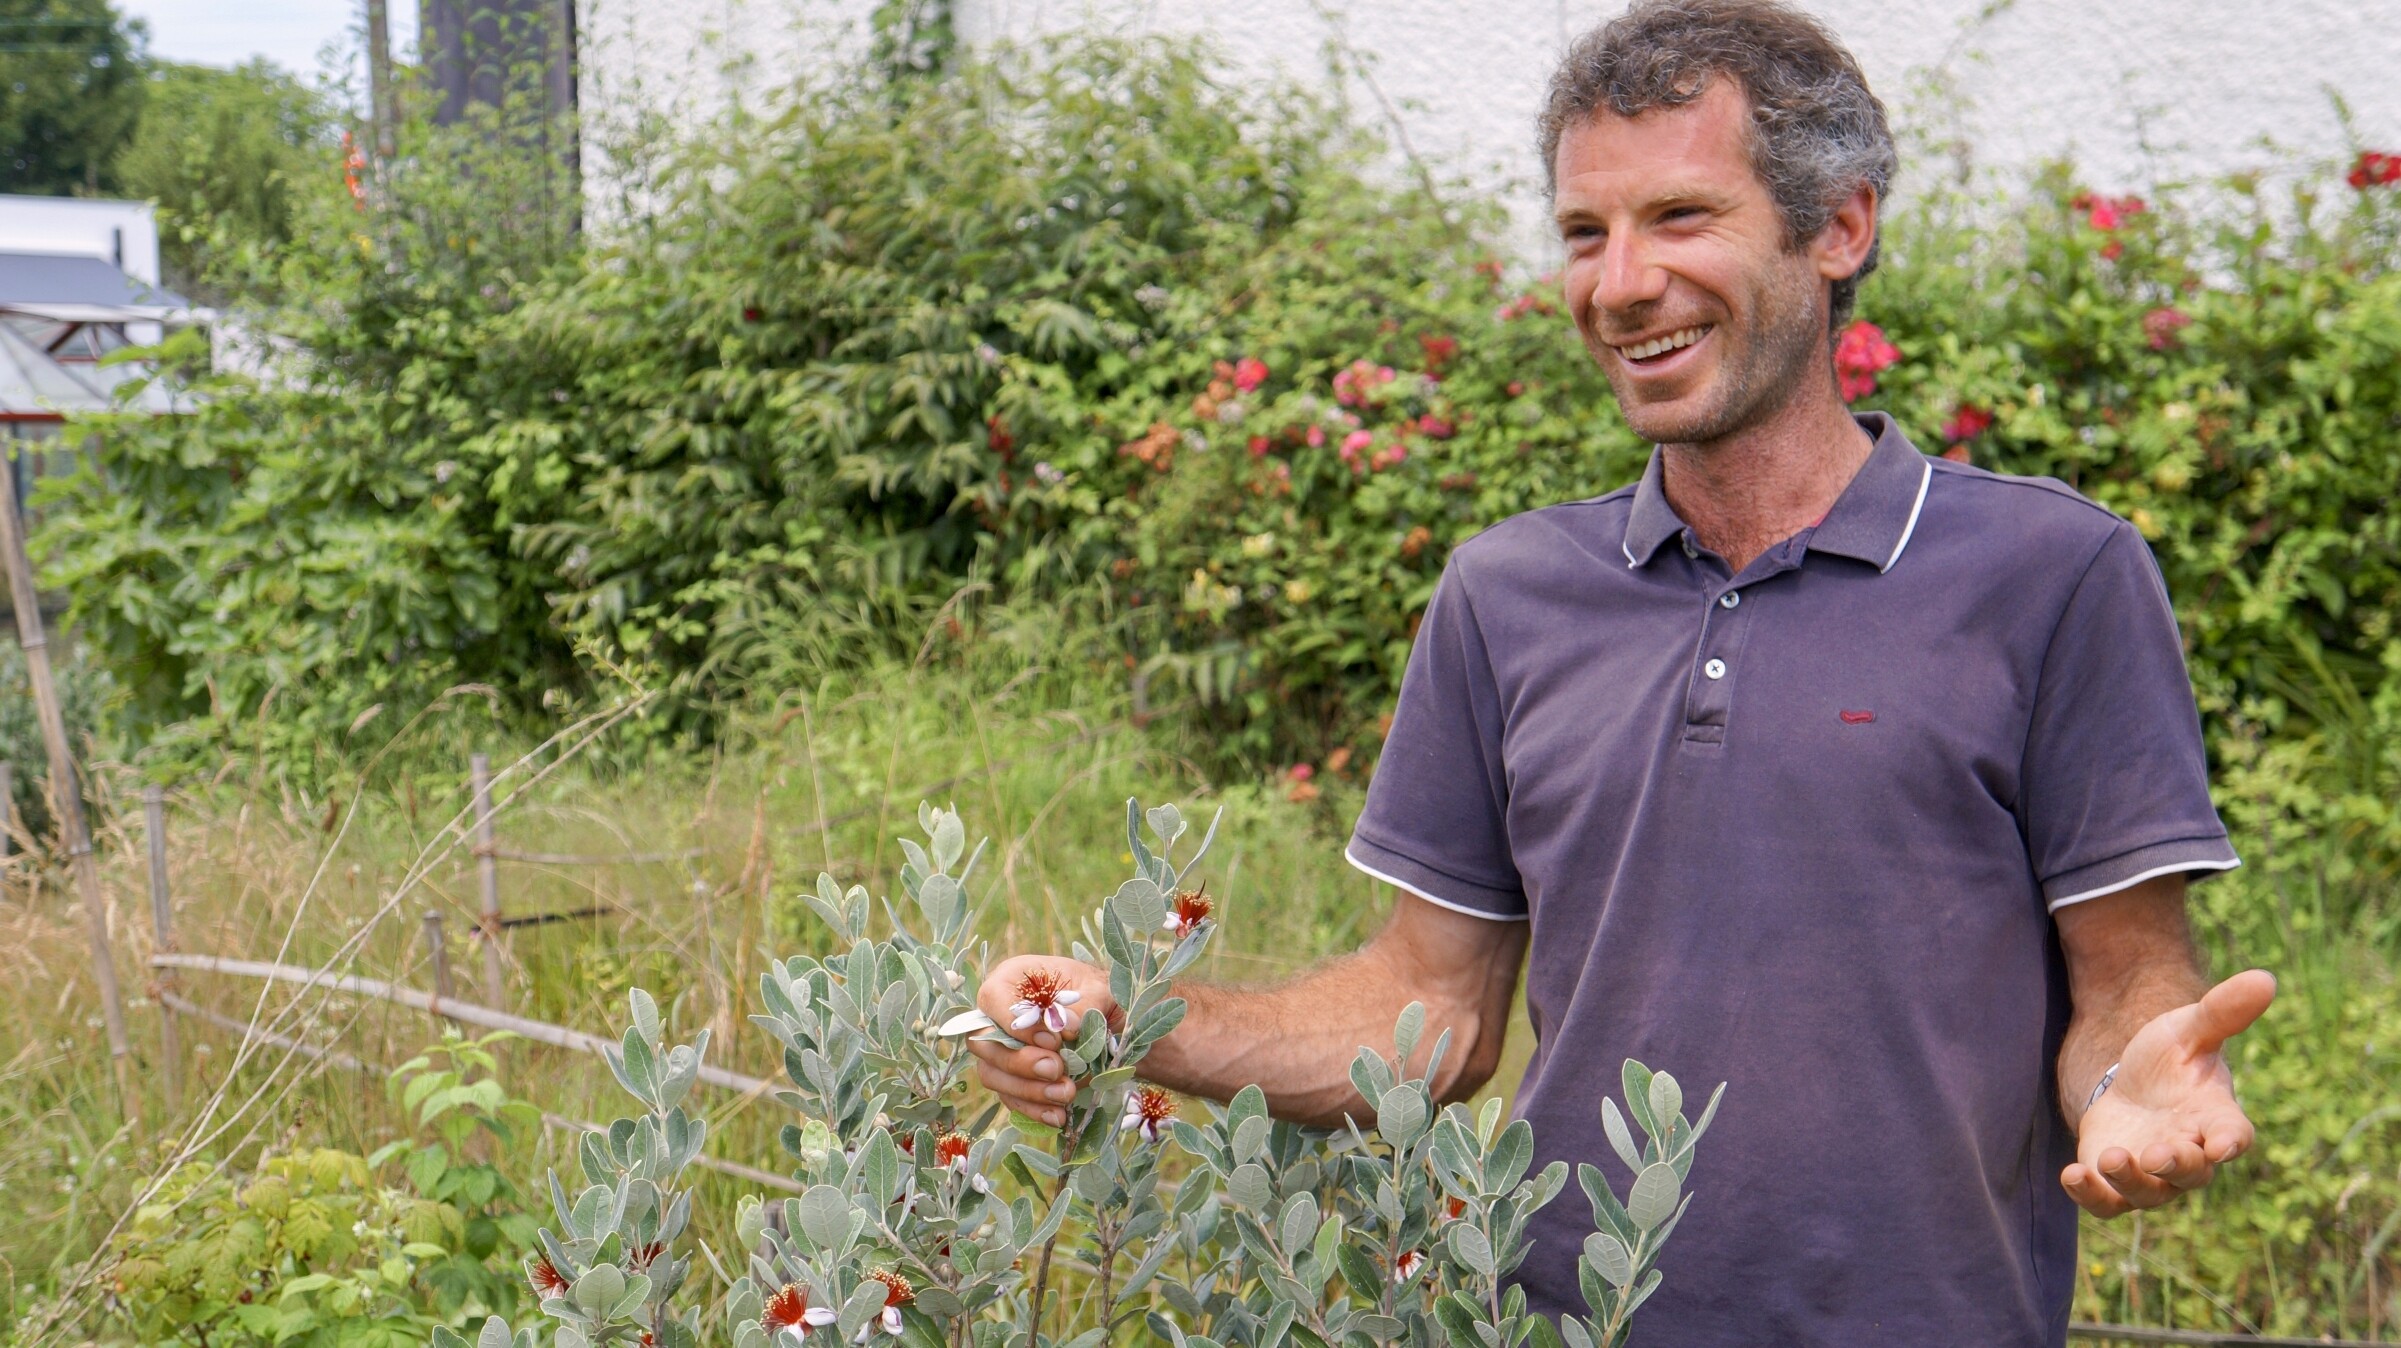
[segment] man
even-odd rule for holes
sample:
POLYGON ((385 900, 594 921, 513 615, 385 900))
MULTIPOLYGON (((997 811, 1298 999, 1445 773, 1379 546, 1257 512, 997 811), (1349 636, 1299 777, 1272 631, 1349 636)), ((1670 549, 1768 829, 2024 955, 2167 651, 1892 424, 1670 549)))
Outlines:
MULTIPOLYGON (((1568 54, 1542 118, 1571 315, 1630 424, 1659 446, 1639 485, 1511 519, 1458 548, 1428 609, 1348 859, 1403 891, 1389 924, 1362 949, 1275 989, 1184 986, 1192 1012, 1145 1066, 1162 1085, 1219 1099, 1255 1080, 1281 1116, 1321 1123, 1366 1113, 1343 1069, 1413 999, 1459 1039, 1439 1091, 1464 1098, 1494 1071, 1521 961, 1538 1045, 1515 1107, 1534 1124, 1539 1160, 1595 1161, 1625 1182, 1599 1128, 1598 1101, 1627 1055, 1729 1092, 1693 1171, 1693 1202, 1638 1331, 1643 1345, 2058 1345, 2064 1338, 2075 1255, 2075 1204, 2109 1217, 2197 1187, 2252 1140, 2218 1050, 2274 996, 2260 970, 2206 988, 2184 922, 2185 877, 2238 865, 2209 799, 2197 719, 2162 581, 2139 535, 2056 482, 2000 477, 1921 455, 1883 415, 1851 416, 1838 395, 1829 342, 1876 255, 1878 213, 1895 161, 1882 111, 1847 52, 1808 18, 1767 0, 1642 0, 1568 54)), ((1572 1192, 1541 1213, 1522 1279, 1537 1310, 1581 1311, 1573 1264, 1590 1216, 1572 1192)), ((1016 1051, 978 1045, 984 1081, 1037 1120, 1061 1116, 1055 1038, 1016 1051)), ((1029 965, 1049 966, 1105 1007, 1106 981, 1073 961, 1025 956, 999 965, 981 1000, 997 1016, 1029 965)))

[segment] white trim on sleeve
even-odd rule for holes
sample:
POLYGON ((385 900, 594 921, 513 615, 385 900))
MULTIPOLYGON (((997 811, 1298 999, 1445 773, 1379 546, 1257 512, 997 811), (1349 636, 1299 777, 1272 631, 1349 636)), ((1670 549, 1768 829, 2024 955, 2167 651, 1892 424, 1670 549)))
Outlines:
POLYGON ((1923 465, 1923 473, 1917 495, 1903 532, 1892 554, 1880 569, 1880 573, 1889 571, 1898 560, 1913 535, 1925 502, 1932 476, 1931 461, 1923 465))
POLYGON ((2172 873, 2195 871, 2224 871, 2239 867, 2242 863, 2239 858, 2222 861, 2182 861, 2154 867, 2124 880, 2049 902, 2047 910, 2054 914, 2065 907, 2120 891, 2153 878, 2172 873))
POLYGON ((1490 913, 1435 896, 1416 886, 1368 866, 1346 847, 1343 856, 1349 864, 1371 877, 1400 889, 1446 910, 1492 922, 1520 922, 1528 920, 1529 914, 1503 915, 1490 913))

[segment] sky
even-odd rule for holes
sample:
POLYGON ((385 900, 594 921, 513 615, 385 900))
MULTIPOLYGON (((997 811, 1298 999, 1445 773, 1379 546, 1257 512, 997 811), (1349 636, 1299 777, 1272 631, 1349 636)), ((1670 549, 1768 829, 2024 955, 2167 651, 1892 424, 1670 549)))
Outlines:
MULTIPOLYGON (((152 56, 184 62, 229 66, 261 54, 294 74, 314 74, 321 69, 319 54, 330 42, 347 54, 357 49, 364 22, 364 0, 115 0, 120 11, 147 22, 152 56)), ((418 16, 417 0, 390 0, 389 9, 395 51, 405 52, 413 46, 418 16)))

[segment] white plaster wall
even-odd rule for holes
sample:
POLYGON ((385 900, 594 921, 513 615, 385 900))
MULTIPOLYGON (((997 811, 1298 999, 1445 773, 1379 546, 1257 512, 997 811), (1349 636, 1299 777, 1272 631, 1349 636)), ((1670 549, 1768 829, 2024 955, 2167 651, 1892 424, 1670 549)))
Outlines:
MULTIPOLYGON (((2051 157, 2072 153, 2094 186, 2127 191, 2242 170, 2288 175, 2309 157, 2334 158, 2348 144, 2329 91, 2348 99, 2357 135, 2366 145, 2401 151, 2401 5, 2389 0, 1895 0, 1802 0, 1850 44, 1905 135, 1963 148, 1973 167, 2006 180, 2051 157)), ((1361 117, 1384 122, 1387 102, 1416 153, 1509 204, 1528 252, 1540 255, 1540 175, 1530 147, 1532 119, 1552 65, 1571 38, 1623 8, 1614 0, 1204 0, 955 0, 958 25, 967 40, 1032 39, 1078 27, 1204 33, 1249 78, 1323 80, 1333 42, 1363 57, 1374 88, 1353 82, 1348 97, 1361 117)), ((869 0, 586 0, 588 99, 595 107, 649 108, 686 116, 721 106, 730 94, 772 90, 780 72, 808 62, 857 59, 869 0)), ((1950 161, 1920 151, 1916 168, 1946 170, 1950 161)))
POLYGON ((90 256, 113 262, 134 279, 156 286, 160 278, 157 226, 151 202, 8 195, 0 197, 0 251, 90 256))

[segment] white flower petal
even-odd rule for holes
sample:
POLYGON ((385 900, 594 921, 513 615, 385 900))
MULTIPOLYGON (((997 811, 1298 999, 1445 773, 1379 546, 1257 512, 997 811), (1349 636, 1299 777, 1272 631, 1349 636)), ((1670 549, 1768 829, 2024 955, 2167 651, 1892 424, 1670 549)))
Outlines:
POLYGON ((804 1320, 809 1326, 820 1327, 838 1322, 839 1313, 830 1307, 812 1307, 804 1312, 804 1320))
POLYGON ((1017 1013, 1011 1023, 1011 1030, 1022 1030, 1032 1026, 1044 1018, 1043 1012, 1027 1003, 1019 1003, 1013 1008, 1017 1013))
POLYGON ((1068 1024, 1068 1019, 1064 1011, 1055 1005, 1040 1012, 1040 1017, 1045 1026, 1054 1033, 1064 1033, 1068 1024))
POLYGON ((990 1016, 979 1009, 973 1009, 953 1016, 943 1022, 938 1028, 938 1033, 943 1036, 953 1036, 996 1027, 990 1016))
POLYGON ((1054 1000, 1059 1005, 1072 1005, 1082 1000, 1082 994, 1078 991, 1070 989, 1062 991, 1056 994, 1054 1000))

